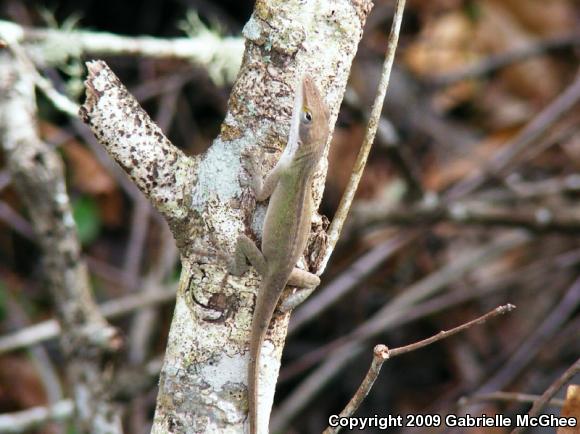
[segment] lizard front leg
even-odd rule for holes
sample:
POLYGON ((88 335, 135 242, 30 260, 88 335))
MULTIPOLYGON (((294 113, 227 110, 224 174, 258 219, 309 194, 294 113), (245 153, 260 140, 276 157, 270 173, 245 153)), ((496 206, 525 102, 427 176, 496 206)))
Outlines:
POLYGON ((267 266, 265 258, 260 250, 251 239, 244 234, 242 234, 238 237, 233 260, 229 265, 230 273, 236 276, 239 276, 245 273, 249 267, 247 262, 249 261, 251 265, 255 267, 258 272, 261 276, 265 275, 267 266))
POLYGON ((262 173, 255 155, 248 151, 243 154, 244 158, 243 162, 243 166, 250 175, 250 179, 251 187, 258 202, 264 201, 270 197, 276 186, 280 177, 281 167, 278 163, 268 174, 264 180, 260 174, 262 173))
MULTIPOLYGON (((253 265, 261 276, 266 275, 266 259, 260 250, 251 239, 244 234, 238 236, 233 260, 229 266, 231 274, 238 276, 242 275, 248 268, 248 261, 253 265)), ((279 180, 281 170, 279 165, 275 166, 263 180, 260 175, 257 160, 254 154, 247 152, 244 155, 244 166, 250 176, 251 182, 251 186, 257 201, 263 201, 269 198, 272 194, 279 180)))

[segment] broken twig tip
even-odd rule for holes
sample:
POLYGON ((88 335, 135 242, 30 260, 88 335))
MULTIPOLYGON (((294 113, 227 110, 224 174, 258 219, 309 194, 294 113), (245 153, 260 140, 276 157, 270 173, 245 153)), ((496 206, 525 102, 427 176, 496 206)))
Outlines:
POLYGON ((511 312, 516 309, 516 306, 510 303, 507 304, 502 306, 501 305, 498 309, 502 314, 511 312))
POLYGON ((90 76, 93 76, 97 74, 106 67, 106 65, 104 61, 98 60, 91 60, 93 61, 88 61, 85 63, 90 76))
POLYGON ((386 360, 390 358, 390 353, 389 349, 386 345, 382 344, 380 344, 375 346, 373 352, 375 357, 379 358, 383 360, 386 360))

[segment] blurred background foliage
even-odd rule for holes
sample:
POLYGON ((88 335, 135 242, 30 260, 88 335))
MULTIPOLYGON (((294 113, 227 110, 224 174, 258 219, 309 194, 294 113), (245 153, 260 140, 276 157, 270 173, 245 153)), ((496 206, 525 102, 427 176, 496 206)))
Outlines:
MULTIPOLYGON (((355 390, 369 365, 373 344, 404 345, 467 321, 504 302, 518 305, 518 311, 461 335, 387 363, 376 385, 357 415, 458 412, 457 400, 462 396, 494 391, 485 386, 491 384, 502 390, 539 394, 580 355, 580 291, 575 283, 580 267, 580 175, 580 146, 578 96, 571 108, 544 126, 540 134, 498 172, 488 163, 515 144, 539 112, 549 107, 578 77, 580 4, 574 0, 408 0, 398 52, 381 128, 362 181, 348 227, 320 287, 351 271, 351 267, 364 253, 411 229, 421 231, 359 280, 355 288, 291 336, 285 350, 276 402, 281 403, 321 359, 332 357, 331 347, 309 361, 314 352, 354 330, 414 283, 425 281, 478 249, 485 249, 523 230, 527 240, 488 260, 483 260, 451 279, 429 298, 451 296, 426 315, 417 314, 419 303, 405 307, 416 319, 365 341, 367 350, 339 374, 293 422, 287 432, 320 432, 328 415, 340 411, 355 390), (441 212, 441 198, 483 167, 486 181, 458 201, 450 201, 456 211, 441 212), (527 344, 527 359, 514 362, 514 354, 527 344), (468 292, 474 296, 460 303, 451 298, 468 292), (537 50, 523 60, 517 57, 525 49, 537 50)), ((158 266, 169 243, 164 221, 142 199, 128 189, 82 132, 82 126, 57 111, 39 94, 39 125, 42 138, 58 148, 64 159, 75 218, 99 303, 141 291, 150 269, 158 266)), ((203 24, 223 35, 238 36, 254 5, 244 0, 76 0, 42 1, 1 0, 0 18, 31 27, 83 28, 126 35, 183 36, 188 12, 196 11, 203 24)), ((105 60, 175 144, 191 155, 205 151, 218 132, 227 107, 229 85, 217 86, 202 67, 171 59, 112 57, 105 60)), ((53 304, 43 287, 41 260, 24 209, 3 166, 0 170, 0 329, 3 335, 53 317, 53 304)), ((328 178, 321 212, 331 218, 346 184, 359 147, 385 49, 393 6, 391 1, 377 0, 368 20, 333 137, 328 178)), ((0 414, 45 404, 49 398, 33 352, 22 350, 0 354, 0 414)), ((170 301, 155 308, 154 327, 145 346, 128 351, 120 365, 162 356, 173 307, 170 301)), ((42 70, 59 88, 81 101, 84 58, 69 58, 57 67, 42 70)), ((155 383, 127 404, 127 432, 146 432, 154 409, 155 383)), ((478 411, 509 414, 525 411, 526 404, 487 402, 478 411)), ((58 373, 61 359, 55 339, 41 345, 58 373)), ((173 254, 160 285, 176 284, 179 269, 173 254)), ((131 338, 135 325, 134 312, 113 320, 131 338)), ((37 432, 59 432, 59 425, 48 425, 37 432)))

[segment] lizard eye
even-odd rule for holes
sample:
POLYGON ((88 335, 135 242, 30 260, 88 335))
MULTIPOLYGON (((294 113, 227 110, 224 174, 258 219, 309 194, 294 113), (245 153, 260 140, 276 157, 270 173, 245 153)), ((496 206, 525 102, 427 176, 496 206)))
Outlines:
POLYGON ((304 110, 302 114, 302 119, 304 123, 308 123, 307 124, 312 122, 312 115, 310 111, 308 110, 304 110))

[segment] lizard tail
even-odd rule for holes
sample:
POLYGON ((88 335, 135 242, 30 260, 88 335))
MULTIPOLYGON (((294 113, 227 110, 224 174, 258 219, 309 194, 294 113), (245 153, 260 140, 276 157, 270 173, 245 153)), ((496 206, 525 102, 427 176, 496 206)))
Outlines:
POLYGON ((270 287, 260 288, 260 295, 257 299, 252 322, 252 327, 250 345, 250 357, 248 375, 248 391, 250 434, 258 434, 258 396, 259 384, 260 358, 262 346, 272 317, 279 299, 281 292, 274 290, 270 287))

